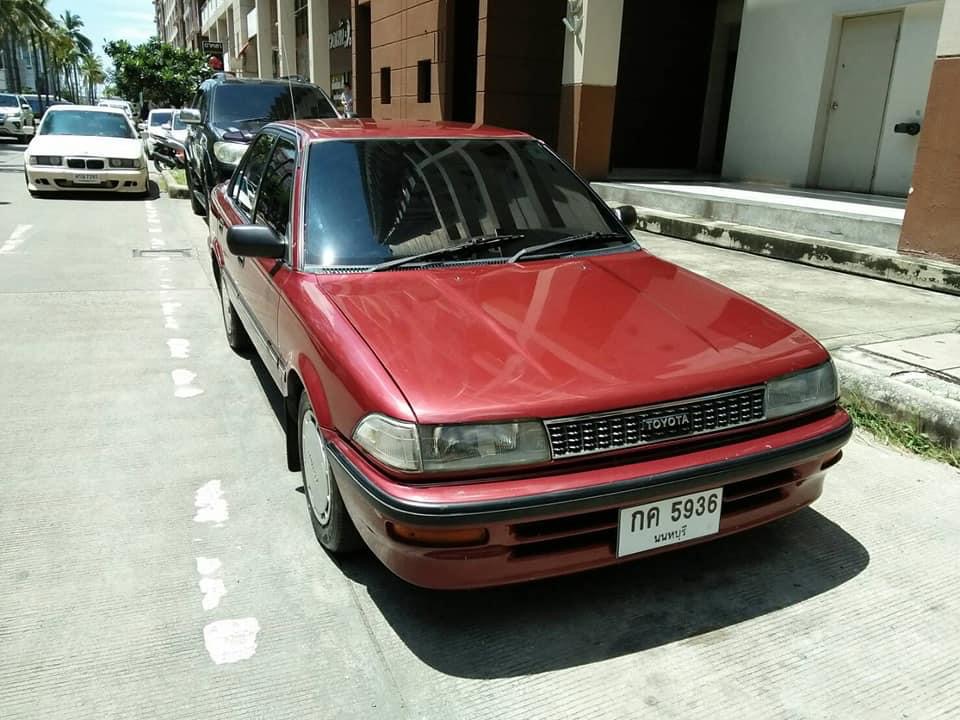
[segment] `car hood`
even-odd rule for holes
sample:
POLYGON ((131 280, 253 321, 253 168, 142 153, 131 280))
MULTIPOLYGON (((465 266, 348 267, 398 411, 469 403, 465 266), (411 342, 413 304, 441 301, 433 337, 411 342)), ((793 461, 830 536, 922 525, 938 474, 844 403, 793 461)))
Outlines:
POLYGON ((140 139, 113 138, 66 135, 41 135, 34 138, 31 142, 28 150, 31 155, 47 155, 85 157, 109 157, 135 159, 140 157, 142 153, 142 147, 140 139))
POLYGON ((318 283, 357 329, 405 395, 419 421, 427 423, 564 416, 638 406, 747 386, 826 361, 828 354, 813 338, 772 312, 719 285, 641 251, 606 256, 505 265, 479 265, 344 276, 318 276, 318 283))

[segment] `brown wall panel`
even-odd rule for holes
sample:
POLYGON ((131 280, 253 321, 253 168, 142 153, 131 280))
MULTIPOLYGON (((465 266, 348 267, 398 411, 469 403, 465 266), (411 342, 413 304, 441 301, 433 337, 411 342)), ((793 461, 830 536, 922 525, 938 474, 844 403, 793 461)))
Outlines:
POLYGON ((960 262, 960 129, 960 57, 938 58, 934 64, 912 182, 912 191, 909 196, 899 246, 901 251, 934 255, 960 262))
POLYGON ((563 85, 560 104, 558 148, 561 154, 580 174, 589 179, 602 179, 606 177, 609 164, 616 88, 609 86, 576 85, 563 85))

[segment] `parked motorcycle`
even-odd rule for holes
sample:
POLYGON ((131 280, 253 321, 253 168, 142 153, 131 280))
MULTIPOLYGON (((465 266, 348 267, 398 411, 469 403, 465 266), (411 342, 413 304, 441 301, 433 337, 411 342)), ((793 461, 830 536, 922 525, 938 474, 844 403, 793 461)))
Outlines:
POLYGON ((154 150, 153 155, 154 165, 157 170, 161 171, 165 168, 184 168, 186 165, 186 150, 183 144, 168 135, 163 135, 154 137, 154 150))

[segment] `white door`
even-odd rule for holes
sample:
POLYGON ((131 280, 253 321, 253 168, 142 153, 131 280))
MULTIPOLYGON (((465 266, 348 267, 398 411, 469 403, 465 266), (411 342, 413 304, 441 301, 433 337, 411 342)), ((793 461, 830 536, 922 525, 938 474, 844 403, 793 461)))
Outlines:
POLYGON ((829 100, 827 129, 820 173, 820 186, 825 188, 869 193, 872 185, 902 13, 895 12, 847 18, 843 22, 832 95, 829 100))

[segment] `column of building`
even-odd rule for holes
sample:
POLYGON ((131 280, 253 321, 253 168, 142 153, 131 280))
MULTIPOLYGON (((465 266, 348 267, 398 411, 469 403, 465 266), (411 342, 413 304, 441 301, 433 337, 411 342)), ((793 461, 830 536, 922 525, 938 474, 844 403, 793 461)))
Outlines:
POLYGON ((566 17, 567 32, 564 51, 558 147, 561 153, 582 175, 592 179, 605 177, 609 167, 624 0, 583 0, 568 5, 577 10, 566 17))
POLYGON ((901 251, 939 256, 960 261, 960 142, 960 17, 960 0, 946 0, 940 28, 937 49, 918 146, 917 157, 899 245, 901 251))

